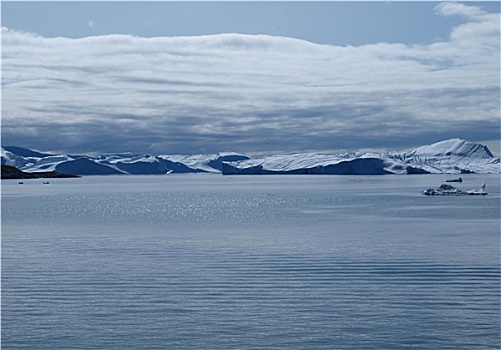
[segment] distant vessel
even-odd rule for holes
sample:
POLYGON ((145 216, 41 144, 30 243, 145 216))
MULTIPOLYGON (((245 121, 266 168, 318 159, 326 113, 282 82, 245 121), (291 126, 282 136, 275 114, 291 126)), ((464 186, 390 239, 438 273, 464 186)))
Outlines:
POLYGON ((430 196, 436 196, 434 195, 443 196, 450 196, 473 195, 487 195, 485 188, 485 181, 479 189, 471 189, 463 191, 453 186, 446 184, 440 185, 437 189, 430 188, 426 190, 422 191, 422 194, 430 196))
POLYGON ((461 177, 460 177, 456 179, 449 179, 444 182, 457 182, 462 183, 463 181, 461 177))

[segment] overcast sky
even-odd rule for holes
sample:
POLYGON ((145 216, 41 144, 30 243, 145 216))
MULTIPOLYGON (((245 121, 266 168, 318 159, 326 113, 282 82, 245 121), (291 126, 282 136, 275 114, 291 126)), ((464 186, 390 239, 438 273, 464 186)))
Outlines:
POLYGON ((305 151, 334 152, 345 150, 386 149, 399 150, 457 137, 486 144, 499 155, 500 123, 500 11, 499 2, 212 2, 2 2, 2 145, 13 145, 44 151, 71 153, 99 153, 127 151, 156 154, 181 153, 185 154, 233 151, 247 154, 305 151))

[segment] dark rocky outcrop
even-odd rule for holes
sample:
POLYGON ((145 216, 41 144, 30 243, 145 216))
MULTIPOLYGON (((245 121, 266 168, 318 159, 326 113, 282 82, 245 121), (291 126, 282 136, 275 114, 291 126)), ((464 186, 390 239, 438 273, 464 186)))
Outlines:
POLYGON ((25 179, 48 178, 76 178, 80 176, 75 175, 67 174, 55 171, 47 172, 34 172, 30 173, 24 172, 20 170, 15 167, 6 165, 1 165, 1 179, 25 179))

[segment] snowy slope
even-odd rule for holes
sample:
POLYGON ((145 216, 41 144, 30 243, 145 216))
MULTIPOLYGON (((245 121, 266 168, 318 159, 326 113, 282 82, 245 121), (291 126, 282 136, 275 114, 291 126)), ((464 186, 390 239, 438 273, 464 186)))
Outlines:
POLYGON ((262 158, 226 163, 222 174, 347 174, 362 175, 395 174, 448 173, 500 173, 500 163, 499 158, 495 158, 486 146, 459 139, 452 139, 421 147, 410 152, 394 153, 356 153, 334 154, 329 155, 312 153, 277 155, 262 158))
POLYGON ((192 169, 192 172, 213 172, 217 173, 221 172, 223 166, 223 162, 233 161, 237 161, 250 159, 246 156, 235 153, 230 153, 226 153, 210 154, 208 155, 204 154, 192 155, 164 155, 158 156, 167 161, 178 164, 182 164, 188 168, 188 169, 192 169))
POLYGON ((258 158, 250 158, 244 155, 233 153, 186 155, 161 155, 157 156, 131 153, 104 154, 97 157, 61 155, 50 155, 16 147, 6 147, 0 149, 2 164, 12 165, 26 172, 55 171, 78 175, 133 174, 199 173, 204 172, 230 174, 344 174, 367 175, 402 174, 447 173, 455 174, 466 173, 500 173, 500 159, 494 157, 486 146, 459 139, 452 139, 417 148, 409 152, 363 153, 356 152, 337 154, 302 153, 275 155, 258 158))
POLYGON ((500 163, 499 159, 494 157, 487 146, 459 139, 450 139, 426 146, 420 147, 411 152, 400 154, 406 164, 412 164, 421 168, 431 173, 466 173, 470 172, 475 173, 496 173, 500 172, 500 163))
POLYGON ((248 159, 248 157, 234 153, 226 153, 203 155, 167 155, 157 156, 138 154, 128 152, 124 153, 104 154, 97 157, 61 155, 48 155, 17 147, 6 147, 0 149, 1 159, 2 164, 14 166, 25 172, 59 171, 70 174, 83 175, 135 174, 193 173, 208 172, 217 173, 221 172, 223 162, 248 159), (25 157, 6 150, 13 150, 17 153, 25 154, 25 157))
POLYGON ((395 161, 374 156, 366 155, 351 157, 347 157, 343 155, 328 155, 312 153, 310 154, 297 154, 277 155, 263 158, 237 162, 228 162, 223 169, 223 174, 314 174, 365 175, 379 175, 401 173, 406 173, 405 166, 398 166, 395 161))

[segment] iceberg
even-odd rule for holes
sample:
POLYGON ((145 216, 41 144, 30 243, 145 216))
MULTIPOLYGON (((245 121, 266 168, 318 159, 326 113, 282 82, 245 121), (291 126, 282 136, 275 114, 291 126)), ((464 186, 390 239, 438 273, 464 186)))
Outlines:
POLYGON ((422 191, 422 194, 430 196, 450 196, 473 195, 487 195, 485 188, 485 182, 480 189, 471 189, 463 191, 451 185, 445 184, 440 185, 438 188, 434 189, 432 188, 422 191))

